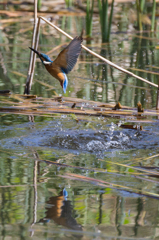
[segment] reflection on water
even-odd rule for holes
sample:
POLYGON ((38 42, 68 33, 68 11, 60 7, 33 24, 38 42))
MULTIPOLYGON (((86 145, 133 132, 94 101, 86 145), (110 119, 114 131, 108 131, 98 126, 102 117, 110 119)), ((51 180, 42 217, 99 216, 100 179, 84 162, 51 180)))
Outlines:
MULTIPOLYGON (((73 215, 72 203, 67 198, 68 194, 66 190, 64 188, 59 194, 58 196, 50 197, 48 201, 46 203, 46 216, 42 219, 40 219, 39 223, 46 223, 50 221, 51 220, 53 220, 56 224, 61 225, 70 229, 78 231, 82 231, 82 226, 77 223, 75 219, 72 215, 73 215)), ((82 238, 82 234, 80 237, 78 234, 78 237, 82 238)))
MULTIPOLYGON (((73 120, 66 121, 67 118, 53 118, 48 121, 43 118, 35 117, 34 122, 27 123, 27 117, 15 117, 6 125, 3 124, 6 120, 12 119, 7 114, 6 116, 1 115, 1 119, 3 119, 1 131, 0 150, 0 201, 1 213, 0 217, 1 225, 1 235, 5 238, 13 235, 17 238, 29 239, 33 238, 44 239, 52 239, 54 235, 58 239, 92 239, 100 237, 100 239, 113 239, 116 237, 130 239, 157 239, 158 235, 158 199, 148 197, 134 193, 98 185, 95 181, 96 179, 145 191, 158 193, 158 180, 153 178, 135 173, 130 169, 126 171, 124 167, 106 162, 99 159, 99 149, 94 146, 91 151, 85 151, 85 148, 76 148, 76 152, 71 150, 74 140, 72 140, 72 145, 62 148, 53 140, 57 134, 57 143, 59 142, 58 135, 59 131, 63 132, 63 140, 67 141, 67 130, 77 127, 77 123, 73 120), (75 173, 95 180, 87 181, 72 178, 69 174, 75 173), (41 145, 42 141, 44 146, 41 145)), ((145 139, 151 136, 151 132, 156 132, 159 125, 155 124, 150 128, 149 124, 145 124, 144 129, 149 129, 148 133, 142 131, 139 133, 140 143, 140 148, 132 147, 128 149, 118 146, 118 150, 114 147, 109 152, 104 147, 102 158, 107 161, 117 162, 130 165, 157 166, 158 162, 157 147, 155 151, 151 142, 145 139), (153 149, 145 148, 145 144, 153 149)), ((104 143, 105 138, 104 133, 110 135, 115 124, 110 124, 112 120, 107 120, 104 127, 103 122, 103 118, 100 118, 94 132, 91 125, 84 130, 84 122, 78 122, 78 132, 74 131, 79 143, 90 141, 95 141, 96 138, 104 143), (81 138, 81 131, 83 136, 83 141, 81 138), (90 134, 91 138, 87 138, 90 134)), ((114 136, 124 131, 128 138, 133 134, 137 134, 136 130, 120 129, 116 126, 113 130, 114 136)))
MULTIPOLYGON (((35 238, 42 239, 52 239, 55 237, 58 239, 92 239, 100 237, 100 239, 114 239, 114 237, 130 239, 157 239, 158 235, 158 214, 159 200, 146 197, 124 191, 118 191, 107 188, 98 187, 92 182, 91 184, 79 181, 59 177, 59 175, 65 175, 65 171, 70 172, 74 172, 74 170, 60 168, 56 166, 42 162, 37 162, 36 157, 50 158, 52 155, 52 150, 47 151, 39 148, 35 157, 35 151, 32 153, 24 148, 24 152, 16 151, 15 153, 1 149, 0 163, 1 179, 0 198, 1 216, 0 214, 1 230, 1 236, 4 238, 11 236, 16 236, 16 240, 20 238, 27 239, 35 238), (34 182, 36 177, 38 182, 34 182)), ((128 185, 140 185, 141 188, 156 188, 157 192, 157 184, 145 182, 139 179, 134 179, 128 176, 126 178, 122 175, 117 180, 117 175, 111 176, 98 173, 98 178, 120 182, 124 181, 128 185)), ((81 161, 86 162, 88 156, 81 154, 78 156, 68 156, 70 161, 76 161, 76 165, 79 166, 81 161)), ((92 166, 95 158, 92 154, 90 161, 92 166)), ((88 176, 88 172, 83 170, 81 174, 88 176)), ((67 159, 66 152, 62 155, 67 159)), ((54 156, 58 154, 54 152, 54 156)))

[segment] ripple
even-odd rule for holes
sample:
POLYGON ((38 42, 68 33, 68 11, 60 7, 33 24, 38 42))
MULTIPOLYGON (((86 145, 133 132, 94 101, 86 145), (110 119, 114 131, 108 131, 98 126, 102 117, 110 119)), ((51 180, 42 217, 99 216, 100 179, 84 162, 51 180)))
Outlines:
MULTIPOLYGON (((72 129, 62 128, 62 125, 56 125, 52 126, 52 121, 50 124, 46 126, 42 125, 28 131, 28 125, 27 128, 27 134, 24 135, 25 127, 21 125, 21 130, 11 132, 14 137, 6 138, 0 140, 0 144, 7 148, 23 147, 33 146, 40 147, 38 146, 49 147, 59 149, 67 149, 68 151, 87 152, 97 153, 95 154, 116 150, 139 149, 157 149, 159 146, 159 137, 156 131, 156 134, 154 134, 156 126, 155 125, 150 128, 147 126, 147 131, 140 131, 125 129, 116 128, 111 126, 108 130, 80 129, 76 130, 72 129)), ((6 126, 6 132, 8 129, 6 126)))

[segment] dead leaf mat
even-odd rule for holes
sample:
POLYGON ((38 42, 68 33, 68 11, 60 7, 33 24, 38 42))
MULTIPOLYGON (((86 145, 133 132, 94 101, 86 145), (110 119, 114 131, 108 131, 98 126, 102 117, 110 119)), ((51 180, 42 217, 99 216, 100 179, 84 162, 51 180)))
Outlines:
POLYGON ((57 114, 71 114, 80 115, 84 117, 87 116, 94 116, 98 117, 101 116, 105 117, 124 118, 128 118, 130 122, 153 122, 158 120, 159 115, 159 111, 155 110, 150 110, 148 109, 143 112, 137 112, 137 107, 135 108, 130 107, 126 106, 120 106, 123 107, 119 110, 112 110, 115 105, 106 103, 85 100, 83 99, 67 97, 60 97, 46 98, 38 97, 35 95, 26 95, 13 94, 9 95, 0 95, 0 113, 14 114, 25 115, 46 116, 53 117, 57 114))

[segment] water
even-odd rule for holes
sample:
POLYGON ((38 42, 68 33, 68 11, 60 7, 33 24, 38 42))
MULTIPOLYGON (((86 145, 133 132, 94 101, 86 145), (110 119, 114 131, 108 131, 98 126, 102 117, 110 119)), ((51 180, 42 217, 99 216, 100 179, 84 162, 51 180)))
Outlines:
MULTIPOLYGON (((1 112, 0 117, 0 204, 1 211, 0 218, 0 229, 2 238, 29 239, 130 239, 158 239, 158 198, 151 194, 158 194, 158 178, 144 172, 140 172, 134 169, 125 167, 124 164, 132 166, 158 167, 158 149, 159 141, 157 117, 149 117, 149 121, 141 123, 144 131, 120 128, 118 124, 121 120, 112 118, 90 116, 81 118, 79 122, 67 115, 63 114, 50 117, 17 115, 1 112)), ((113 103, 120 101, 122 105, 135 106, 139 100, 145 108, 154 108, 156 103, 156 89, 123 74, 109 67, 83 51, 79 62, 69 76, 69 84, 66 96, 113 103)), ((29 51, 31 32, 19 33, 19 29, 28 27, 30 23, 24 22, 20 24, 8 25, 2 31, 0 42, 2 55, 0 69, 0 83, 1 89, 9 89, 15 93, 23 93, 26 79, 22 74, 26 75, 28 67, 29 51)), ((92 44, 92 49, 125 68, 133 67, 145 69, 148 64, 157 66, 158 60, 158 53, 155 48, 156 42, 152 40, 139 39, 139 37, 121 33, 117 35, 113 33, 110 47, 103 45, 101 50, 100 38, 96 37, 92 44)), ((59 94, 63 94, 59 83, 48 74, 39 61, 36 65, 34 81, 31 93, 42 97, 51 98, 55 91, 59 94), (50 84, 45 87, 42 83, 50 84)), ((67 40, 65 37, 60 36, 49 28, 44 26, 40 36, 40 51, 45 52, 67 40)), ((156 83, 158 76, 145 73, 136 73, 156 83)), ((14 101, 10 98, 1 96, 1 106, 7 106, 6 101, 14 101)), ((130 121, 130 119, 124 118, 122 124, 130 121)), ((72 21, 78 20, 74 17, 72 21)), ((74 30, 75 35, 79 34, 74 30)), ((57 55, 55 51, 53 57, 57 55)))

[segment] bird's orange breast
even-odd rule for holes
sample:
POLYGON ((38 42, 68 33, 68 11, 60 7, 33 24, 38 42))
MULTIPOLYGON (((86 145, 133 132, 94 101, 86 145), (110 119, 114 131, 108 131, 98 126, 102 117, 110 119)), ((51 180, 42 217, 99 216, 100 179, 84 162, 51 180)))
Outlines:
POLYGON ((50 74, 54 77, 60 81, 61 82, 59 83, 64 82, 65 78, 64 74, 63 73, 59 67, 57 65, 57 67, 52 64, 50 65, 45 65, 45 67, 50 74))

